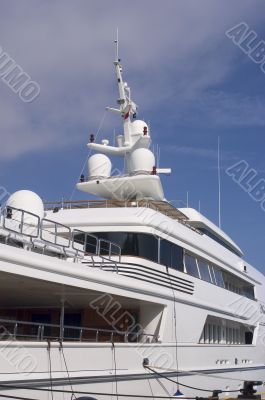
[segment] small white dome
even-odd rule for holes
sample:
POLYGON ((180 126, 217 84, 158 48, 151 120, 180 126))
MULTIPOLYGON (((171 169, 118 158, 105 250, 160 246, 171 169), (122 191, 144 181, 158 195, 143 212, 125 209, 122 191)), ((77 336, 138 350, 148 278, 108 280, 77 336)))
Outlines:
POLYGON ((93 154, 88 160, 88 174, 90 179, 101 178, 106 178, 110 177, 112 165, 110 160, 106 155, 102 154, 93 154))
MULTIPOLYGON (((31 191, 27 190, 21 190, 12 194, 9 198, 6 204, 7 207, 11 207, 28 212, 38 216, 42 220, 44 217, 44 205, 42 199, 35 193, 31 191)), ((38 220, 37 218, 28 214, 25 214, 24 219, 24 223, 36 225, 38 220)), ((13 210, 12 217, 15 220, 21 220, 22 216, 22 212, 13 210)))
POLYGON ((155 157, 151 150, 144 148, 138 148, 132 152, 130 159, 130 171, 134 173, 142 171, 147 172, 151 172, 153 168, 155 165, 155 157))
POLYGON ((141 120, 134 120, 131 124, 131 131, 133 135, 143 135, 145 130, 146 130, 147 134, 149 134, 149 130, 147 125, 146 122, 145 122, 141 120))

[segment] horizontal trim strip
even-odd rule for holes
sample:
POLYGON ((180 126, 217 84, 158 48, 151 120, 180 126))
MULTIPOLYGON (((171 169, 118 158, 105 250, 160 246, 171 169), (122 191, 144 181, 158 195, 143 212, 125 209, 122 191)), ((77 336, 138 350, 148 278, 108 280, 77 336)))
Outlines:
POLYGON ((170 279, 171 283, 175 283, 180 286, 187 289, 194 289, 194 283, 191 281, 185 280, 181 278, 175 276, 168 273, 165 273, 152 268, 147 267, 143 265, 130 263, 116 263, 116 265, 115 264, 99 264, 97 265, 103 269, 107 270, 107 268, 112 268, 108 270, 115 270, 116 272, 116 266, 117 264, 118 266, 118 271, 122 268, 123 268, 127 265, 131 266, 136 269, 138 270, 142 270, 144 272, 149 272, 158 277, 161 279, 167 279, 163 281, 166 282, 170 279))
MULTIPOLYGON (((128 265, 136 267, 140 267, 150 271, 153 273, 158 273, 166 277, 170 276, 171 279, 175 279, 181 283, 189 285, 194 286, 194 284, 193 282, 183 278, 179 277, 178 277, 167 272, 159 271, 157 269, 151 268, 142 264, 125 262, 119 263, 121 262, 113 262, 113 265, 117 265, 119 266, 124 265, 128 265)), ((160 267, 164 267, 162 268, 167 269, 167 267, 166 266, 161 264, 156 264, 160 267)), ((172 267, 168 267, 169 270, 174 270, 172 267)), ((87 261, 81 263, 86 264, 87 264, 87 261)), ((100 265, 102 265, 99 263, 94 263, 100 265)), ((176 268, 175 270, 178 271, 176 268)))
MULTIPOLYGON (((129 373, 113 375, 109 375, 108 370, 107 370, 105 375, 95 376, 95 375, 83 377, 82 376, 76 377, 70 376, 70 382, 68 377, 62 378, 53 378, 53 386, 65 386, 85 384, 102 383, 115 382, 116 380, 121 381, 125 381, 151 379, 157 379, 157 375, 148 373, 137 373, 131 374, 129 373)), ((265 364, 264 366, 254 367, 256 366, 245 367, 217 369, 197 370, 193 370, 185 372, 181 372, 177 374, 176 372, 164 372, 161 370, 157 371, 161 373, 166 377, 170 377, 174 378, 186 376, 190 376, 198 373, 198 375, 203 374, 208 375, 215 374, 219 374, 237 372, 245 372, 259 370, 265 370, 265 364)), ((50 378, 44 378, 42 379, 25 379, 0 381, 0 384, 18 385, 22 387, 34 384, 34 387, 41 387, 45 386, 50 387, 50 378)), ((104 392, 104 389, 98 391, 100 392, 104 392)), ((0 389, 3 391, 6 389, 2 388, 0 389)), ((9 388, 5 390, 10 390, 9 388)), ((30 378, 30 375, 27 377, 30 378)))
MULTIPOLYGON (((154 278, 154 277, 144 273, 146 271, 143 271, 136 269, 135 270, 131 268, 125 267, 120 267, 118 273, 120 275, 129 276, 137 278, 139 276, 140 276, 151 279, 148 282, 161 285, 161 284, 165 284, 167 288, 184 291, 183 292, 185 293, 192 294, 194 290, 195 289, 176 284, 173 283, 175 282, 170 282, 170 277, 167 282, 166 280, 159 278, 161 279, 154 278), (132 275, 137 275, 135 276, 130 276, 132 275)), ((102 269, 107 271, 111 271, 113 270, 109 268, 111 267, 103 267, 102 269)))
POLYGON ((174 287, 172 284, 172 286, 162 283, 152 281, 149 279, 139 278, 139 276, 147 277, 143 274, 140 274, 137 270, 137 274, 138 276, 132 276, 136 274, 136 272, 131 272, 125 273, 127 272, 121 272, 120 275, 126 276, 135 279, 149 283, 155 284, 156 285, 165 287, 172 290, 172 289, 178 291, 183 292, 183 293, 192 295, 193 293, 193 291, 189 291, 174 287))

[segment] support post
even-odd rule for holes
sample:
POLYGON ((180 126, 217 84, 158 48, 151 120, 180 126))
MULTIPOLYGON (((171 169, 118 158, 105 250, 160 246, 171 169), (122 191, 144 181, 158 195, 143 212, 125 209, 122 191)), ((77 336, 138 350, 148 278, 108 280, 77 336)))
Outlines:
POLYGON ((65 307, 65 301, 63 298, 61 301, 60 318, 60 340, 63 341, 64 335, 64 323, 65 307))

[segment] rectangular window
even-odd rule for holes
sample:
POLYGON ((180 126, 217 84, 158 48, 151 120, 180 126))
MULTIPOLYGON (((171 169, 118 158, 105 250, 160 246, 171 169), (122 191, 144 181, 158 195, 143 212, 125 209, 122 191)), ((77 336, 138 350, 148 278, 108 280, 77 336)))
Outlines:
POLYGON ((171 267, 183 272, 184 269, 183 264, 183 248, 173 243, 163 239, 160 239, 160 263, 168 267, 171 267))
POLYGON ((200 275, 201 279, 210 282, 212 282, 210 273, 208 264, 203 260, 199 259, 198 260, 198 266, 200 273, 200 275))
POLYGON ((224 288, 224 284, 222 272, 218 267, 214 266, 212 266, 212 270, 214 274, 216 285, 224 288))
POLYGON ((185 262, 186 272, 191 275, 198 278, 200 277, 199 275, 199 271, 197 266, 197 262, 195 258, 192 256, 188 254, 185 254, 185 262))
POLYGON ((166 240, 162 239, 160 241, 160 263, 168 267, 171 267, 171 243, 166 240))
POLYGON ((172 242, 171 251, 171 266, 176 269, 183 272, 184 271, 183 260, 183 248, 173 243, 172 242))

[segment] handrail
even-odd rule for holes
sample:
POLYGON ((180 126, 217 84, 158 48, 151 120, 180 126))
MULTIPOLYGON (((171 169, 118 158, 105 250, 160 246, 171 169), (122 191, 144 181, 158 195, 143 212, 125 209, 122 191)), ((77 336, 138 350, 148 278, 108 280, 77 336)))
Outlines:
POLYGON ((111 343, 116 334, 117 337, 123 337, 125 343, 126 342, 132 340, 137 342, 143 338, 150 339, 154 342, 158 340, 157 335, 145 333, 142 331, 136 332, 124 331, 120 331, 113 329, 93 328, 83 327, 79 327, 68 325, 64 325, 61 331, 61 325, 58 324, 42 323, 8 319, 0 319, 0 322, 7 330, 7 332, 14 340, 20 337, 27 338, 34 338, 38 340, 45 340, 49 339, 60 340, 91 341, 93 341, 93 338, 85 338, 85 333, 95 333, 94 340, 96 342, 104 335, 109 337, 111 343), (34 327, 38 328, 36 334, 32 333, 19 333, 19 327, 34 327), (65 330, 71 330, 75 331, 78 335, 72 337, 67 335, 65 330), (5 325, 13 325, 13 332, 9 332, 5 325), (58 329, 58 335, 53 335, 52 329, 58 329))
POLYGON ((15 233, 19 233, 25 236, 30 237, 35 237, 35 238, 39 236, 40 226, 40 219, 37 215, 27 211, 21 209, 15 208, 17 207, 6 206, 5 208, 1 210, 1 212, 3 216, 3 227, 6 229, 15 233), (34 217, 36 220, 36 224, 34 223, 30 224, 25 222, 25 215, 27 216, 34 217), (36 233, 34 235, 32 231, 30 232, 32 233, 26 233, 23 229, 25 225, 28 228, 32 228, 36 229, 36 233), (10 223, 11 226, 7 226, 7 222, 11 222, 9 221, 13 221, 17 222, 17 229, 13 228, 12 230, 12 226, 10 223), (15 213, 21 213, 21 219, 16 219, 15 220, 13 211, 15 211, 15 213))
MULTIPOLYGON (((33 239, 39 239, 44 244, 43 249, 45 248, 54 246, 59 249, 61 248, 61 254, 68 256, 67 249, 75 253, 74 259, 82 257, 83 259, 86 255, 91 256, 98 256, 102 259, 106 259, 106 254, 104 257, 101 253, 100 246, 101 248, 100 240, 95 236, 87 232, 71 228, 55 221, 45 218, 41 220, 39 216, 27 211, 9 206, 8 206, 1 210, 1 215, 2 227, 7 231, 19 235, 28 237, 30 241, 30 247, 34 247, 36 243, 33 239), (79 243, 76 239, 76 234, 80 234, 84 235, 84 240, 79 243), (92 246, 91 239, 95 240, 95 251, 88 251, 87 248, 92 246), (35 218, 34 223, 27 223, 26 220, 30 218, 35 218), (66 237, 59 234, 61 232, 66 233, 66 237)), ((114 243, 110 242, 108 244, 109 248, 108 252, 109 256, 109 262, 113 255, 117 255, 120 261, 121 253, 121 247, 114 243)), ((24 238, 24 242, 22 238, 22 244, 28 245, 24 238)), ((15 240, 21 240, 18 236, 15 240)))
POLYGON ((71 229, 67 226, 57 222, 45 218, 41 220, 40 227, 40 239, 50 244, 54 244, 63 247, 69 247, 71 244, 71 229), (62 238, 62 237, 58 235, 58 228, 62 228, 68 232, 68 238, 62 238), (49 233, 47 234, 50 235, 54 236, 54 241, 44 236, 45 233, 49 233), (58 243, 58 239, 64 239, 65 241, 68 240, 68 244, 58 243), (45 228, 44 224, 47 223, 52 226, 49 226, 49 229, 45 228), (52 231, 51 230, 53 225, 54 229, 54 232, 52 231))
POLYGON ((59 202, 45 202, 46 210, 54 210, 58 211, 60 209, 73 209, 96 208, 133 208, 131 207, 151 209, 161 213, 168 217, 178 221, 179 222, 200 235, 202 235, 202 232, 194 227, 189 223, 189 219, 177 208, 172 204, 172 202, 147 199, 135 200, 119 200, 112 199, 108 200, 82 200, 68 201, 70 200, 59 202))
POLYGON ((109 259, 113 256, 117 256, 120 263, 121 253, 121 247, 116 244, 106 239, 101 239, 103 238, 99 239, 99 252, 98 250, 99 255, 104 257, 106 254, 103 253, 106 251, 109 258, 109 259), (105 243, 106 245, 107 243, 107 248, 105 248, 101 245, 105 243), (114 250, 112 249, 116 249, 116 251, 114 250))

